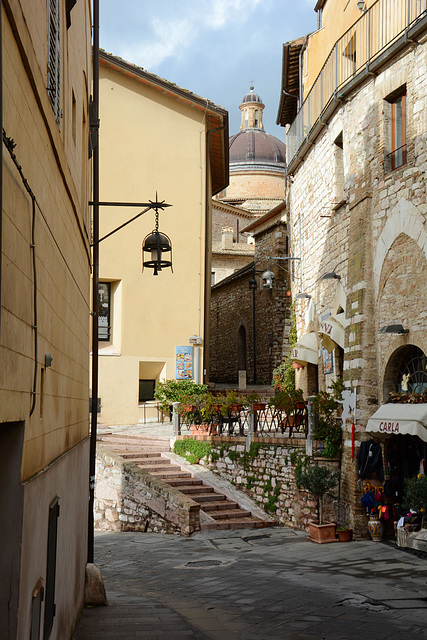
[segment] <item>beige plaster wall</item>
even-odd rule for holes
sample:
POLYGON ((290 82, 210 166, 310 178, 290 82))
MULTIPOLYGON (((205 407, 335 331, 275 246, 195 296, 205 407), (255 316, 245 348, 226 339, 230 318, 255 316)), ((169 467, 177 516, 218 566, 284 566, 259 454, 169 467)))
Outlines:
MULTIPOLYGON (((151 270, 141 270, 142 241, 154 228, 154 213, 150 212, 100 244, 100 279, 104 281, 120 281, 120 303, 113 302, 114 324, 120 322, 120 336, 113 325, 113 344, 100 343, 99 389, 102 405, 102 417, 107 423, 137 422, 142 413, 138 408, 139 361, 161 361, 165 363, 165 376, 174 378, 175 346, 187 345, 189 335, 203 335, 204 311, 205 171, 205 142, 206 130, 203 112, 182 105, 172 98, 102 65, 100 72, 101 163, 100 170, 100 185, 101 201, 146 202, 158 198, 174 205, 159 214, 159 230, 171 237, 173 270, 165 269, 155 278, 151 270), (114 348, 115 355, 107 355, 109 347, 114 348)), ((100 232, 101 236, 135 215, 136 209, 105 207, 100 210, 100 232)))
MULTIPOLYGON (((303 89, 304 98, 306 97, 336 42, 355 22, 361 18, 362 14, 358 8, 356 0, 350 2, 341 0, 327 0, 323 8, 321 26, 322 27, 309 36, 307 47, 304 54, 303 89)), ((377 0, 366 0, 365 4, 369 8, 377 0)))
MULTIPOLYGON (((46 9, 44 4, 36 19, 31 19, 36 8, 30 1, 22 3, 25 19, 18 9, 6 2, 9 13, 3 15, 4 81, 4 129, 16 144, 14 153, 36 198, 35 239, 38 319, 38 345, 36 403, 33 415, 29 417, 34 371, 34 353, 33 306, 34 278, 31 248, 32 205, 31 200, 8 154, 4 148, 2 304, 2 329, 0 347, 0 422, 26 420, 22 472, 23 480, 36 472, 65 451, 84 439, 88 431, 88 404, 89 254, 88 221, 89 179, 87 151, 88 127, 88 90, 85 77, 90 71, 90 3, 78 3, 72 13, 72 26, 68 31, 63 27, 62 88, 63 119, 59 130, 46 91, 46 9), (76 100, 75 140, 71 132, 71 87, 76 100), (52 367, 44 369, 45 353, 53 354, 52 367), (21 55, 24 47, 27 62, 25 67, 21 55), (75 57, 67 54, 68 49, 75 52, 75 57), (67 68, 67 59, 73 61, 67 68)), ((65 8, 61 24, 65 25, 65 8)))
POLYGON ((31 527, 25 528, 22 541, 21 590, 17 638, 29 638, 31 627, 31 594, 41 576, 46 580, 47 549, 47 534, 49 506, 55 498, 59 497, 60 513, 58 520, 58 530, 56 584, 55 594, 56 614, 50 640, 62 640, 71 636, 76 620, 76 613, 83 607, 83 594, 87 541, 87 510, 88 492, 89 438, 57 460, 47 469, 24 484, 24 521, 31 523, 31 527), (73 491, 69 491, 71 480, 73 485, 73 491))

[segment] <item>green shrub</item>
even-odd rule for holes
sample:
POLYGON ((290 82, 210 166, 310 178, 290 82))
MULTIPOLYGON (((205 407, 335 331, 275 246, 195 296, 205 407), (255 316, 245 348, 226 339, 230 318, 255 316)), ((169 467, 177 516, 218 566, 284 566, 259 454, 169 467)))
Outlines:
POLYGON ((174 445, 174 453, 185 458, 191 464, 197 464, 202 458, 211 456, 212 451, 210 443, 196 440, 192 438, 188 439, 182 440, 177 440, 174 445))
POLYGON ((163 381, 158 381, 155 388, 154 397, 160 404, 161 410, 168 411, 173 402, 182 402, 183 400, 193 396, 204 396, 207 391, 207 385, 199 384, 189 380, 167 380, 163 381))

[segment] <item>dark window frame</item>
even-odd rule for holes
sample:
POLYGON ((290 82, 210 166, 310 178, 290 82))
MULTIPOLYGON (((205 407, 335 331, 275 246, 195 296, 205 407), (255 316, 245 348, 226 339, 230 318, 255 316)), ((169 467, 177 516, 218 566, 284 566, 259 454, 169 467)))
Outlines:
POLYGON ((46 576, 45 603, 44 625, 43 640, 48 640, 53 627, 54 619, 56 612, 55 598, 56 578, 57 550, 58 526, 58 520, 60 512, 59 497, 56 497, 49 507, 48 528, 47 553, 46 576))
POLYGON ((111 282, 100 282, 98 292, 99 290, 99 300, 98 323, 98 340, 102 342, 111 342, 111 282), (104 302, 103 297, 101 297, 101 290, 107 289, 107 302, 104 302), (105 310, 100 307, 107 305, 106 313, 102 312, 105 310), (107 318, 107 323, 104 322, 100 323, 101 319, 107 318))
POLYGON ((143 404, 150 401, 154 400, 154 394, 156 379, 139 379, 138 402, 138 404, 143 404), (141 388, 141 383, 146 383, 144 384, 150 383, 150 389, 148 393, 141 393, 142 389, 141 388))
POLYGON ((406 90, 390 100, 391 106, 391 151, 390 155, 391 159, 391 165, 392 171, 407 164, 407 124, 406 113, 407 101, 406 90))

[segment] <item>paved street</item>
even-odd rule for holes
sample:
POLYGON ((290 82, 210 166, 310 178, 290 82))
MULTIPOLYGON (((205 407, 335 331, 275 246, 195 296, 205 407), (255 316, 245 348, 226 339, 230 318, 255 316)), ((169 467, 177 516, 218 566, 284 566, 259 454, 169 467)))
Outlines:
POLYGON ((74 640, 175 639, 245 640, 278 638, 289 640, 329 640, 427 638, 427 561, 383 543, 357 542, 318 545, 307 541, 304 533, 280 527, 258 531, 250 530, 207 532, 188 538, 158 534, 96 533, 96 560, 104 579, 110 606, 84 610, 80 624, 74 636, 74 640))

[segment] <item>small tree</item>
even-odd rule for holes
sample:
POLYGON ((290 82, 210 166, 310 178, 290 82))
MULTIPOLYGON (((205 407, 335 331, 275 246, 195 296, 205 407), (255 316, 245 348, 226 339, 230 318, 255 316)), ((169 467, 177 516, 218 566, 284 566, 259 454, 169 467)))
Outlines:
POLYGON ((315 465, 307 468, 301 467, 296 469, 295 473, 298 488, 304 488, 318 500, 319 524, 323 524, 323 500, 325 495, 329 495, 334 498, 332 491, 336 486, 338 482, 339 474, 324 466, 315 465))

